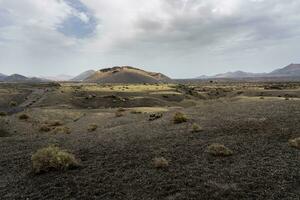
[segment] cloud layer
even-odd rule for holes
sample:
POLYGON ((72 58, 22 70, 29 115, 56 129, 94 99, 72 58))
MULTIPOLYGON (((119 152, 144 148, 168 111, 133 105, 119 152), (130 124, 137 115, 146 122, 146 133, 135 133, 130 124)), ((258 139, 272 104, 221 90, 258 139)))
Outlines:
POLYGON ((137 0, 25 0, 0 0, 0 71, 6 73, 16 72, 31 75, 51 75, 63 73, 76 74, 91 68, 97 69, 117 65, 133 65, 143 67, 148 70, 161 71, 174 77, 190 77, 238 69, 262 72, 293 62, 300 62, 298 54, 300 38, 300 0, 160 0, 143 1, 137 0))

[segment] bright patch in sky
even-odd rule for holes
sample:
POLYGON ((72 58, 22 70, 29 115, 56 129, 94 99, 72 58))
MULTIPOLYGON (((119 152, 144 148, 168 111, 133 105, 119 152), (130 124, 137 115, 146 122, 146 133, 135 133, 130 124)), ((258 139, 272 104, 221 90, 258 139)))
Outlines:
POLYGON ((90 10, 83 4, 78 0, 68 0, 66 1, 70 7, 72 7, 73 11, 71 15, 69 16, 59 25, 58 30, 67 36, 72 36, 77 38, 81 38, 90 37, 94 34, 96 28, 97 22, 90 10))

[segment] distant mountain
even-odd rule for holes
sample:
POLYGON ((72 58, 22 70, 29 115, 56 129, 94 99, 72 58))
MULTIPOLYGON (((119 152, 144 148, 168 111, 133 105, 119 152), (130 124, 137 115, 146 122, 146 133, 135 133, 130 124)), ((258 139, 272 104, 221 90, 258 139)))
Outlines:
POLYGON ((299 76, 300 78, 300 64, 291 64, 283 68, 275 70, 268 74, 269 76, 284 77, 297 77, 299 76))
POLYGON ((222 78, 236 79, 245 78, 260 78, 267 77, 265 78, 276 77, 299 77, 300 79, 300 64, 291 64, 283 68, 275 70, 269 73, 252 73, 240 71, 230 72, 219 74, 212 76, 202 76, 195 78, 198 79, 212 79, 217 78, 215 79, 222 78))
POLYGON ((53 81, 68 81, 72 79, 74 77, 72 76, 61 74, 62 75, 52 76, 43 76, 40 78, 45 79, 53 81))
POLYGON ((7 75, 0 73, 0 81, 2 81, 7 75))
POLYGON ((83 81, 94 74, 96 71, 94 70, 89 70, 87 71, 86 71, 71 79, 69 80, 72 81, 83 81))
POLYGON ((2 78, 0 78, 0 81, 3 82, 46 82, 48 81, 43 79, 32 77, 34 78, 29 78, 25 76, 17 74, 14 74, 9 76, 5 76, 2 78))
POLYGON ((6 77, 7 75, 0 73, 0 77, 6 77))
POLYGON ((108 83, 155 83, 166 82, 170 82, 171 80, 170 78, 160 73, 153 72, 149 72, 136 68, 128 66, 119 67, 117 66, 118 67, 108 68, 97 71, 90 76, 83 80, 85 82, 108 83))

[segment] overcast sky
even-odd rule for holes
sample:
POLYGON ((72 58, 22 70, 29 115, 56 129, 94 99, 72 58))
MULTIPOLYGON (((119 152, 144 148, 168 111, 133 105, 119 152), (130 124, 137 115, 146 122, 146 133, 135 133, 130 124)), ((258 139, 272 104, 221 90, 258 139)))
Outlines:
POLYGON ((10 74, 17 73, 31 76, 64 74, 75 75, 89 69, 98 69, 115 66, 130 65, 153 71, 158 71, 175 78, 182 78, 195 77, 204 74, 209 75, 229 71, 242 70, 250 72, 268 72, 276 68, 283 67, 291 63, 300 63, 300 0, 294 0, 0 0, 0 73, 10 74))

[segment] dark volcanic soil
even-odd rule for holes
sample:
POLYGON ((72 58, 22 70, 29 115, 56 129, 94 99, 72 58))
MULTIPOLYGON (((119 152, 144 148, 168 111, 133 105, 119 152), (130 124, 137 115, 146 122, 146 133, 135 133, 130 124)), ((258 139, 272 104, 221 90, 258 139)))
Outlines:
MULTIPOLYGON (((297 98, 292 100, 276 99, 261 99, 253 98, 224 98, 217 100, 201 100, 196 107, 182 108, 173 108, 163 114, 163 118, 148 122, 149 114, 135 114, 125 111, 124 116, 116 118, 113 110, 93 110, 81 111, 87 115, 76 122, 67 122, 72 129, 71 135, 56 135, 36 132, 36 127, 30 122, 19 122, 32 128, 25 132, 19 131, 0 138, 0 199, 81 199, 158 200, 162 199, 171 200, 179 199, 196 200, 244 199, 279 200, 283 199, 298 200, 300 196, 300 150, 288 146, 288 139, 300 137, 300 102, 297 98), (32 173, 30 157, 37 150, 50 144, 55 144, 73 153, 81 162, 81 166, 76 169, 64 172, 51 172, 44 174, 36 175, 32 173), (206 152, 207 146, 213 143, 222 143, 235 152, 232 157, 213 157, 206 152), (154 157, 164 157, 170 161, 168 168, 162 169, 153 168, 152 161, 154 157), (176 111, 184 112, 189 118, 187 123, 175 125, 171 120, 176 111), (92 133, 87 132, 85 128, 90 121, 99 125, 97 131, 92 133), (203 127, 203 132, 191 133, 191 126, 195 122, 203 127)), ((12 124, 14 119, 10 118, 12 124)))

